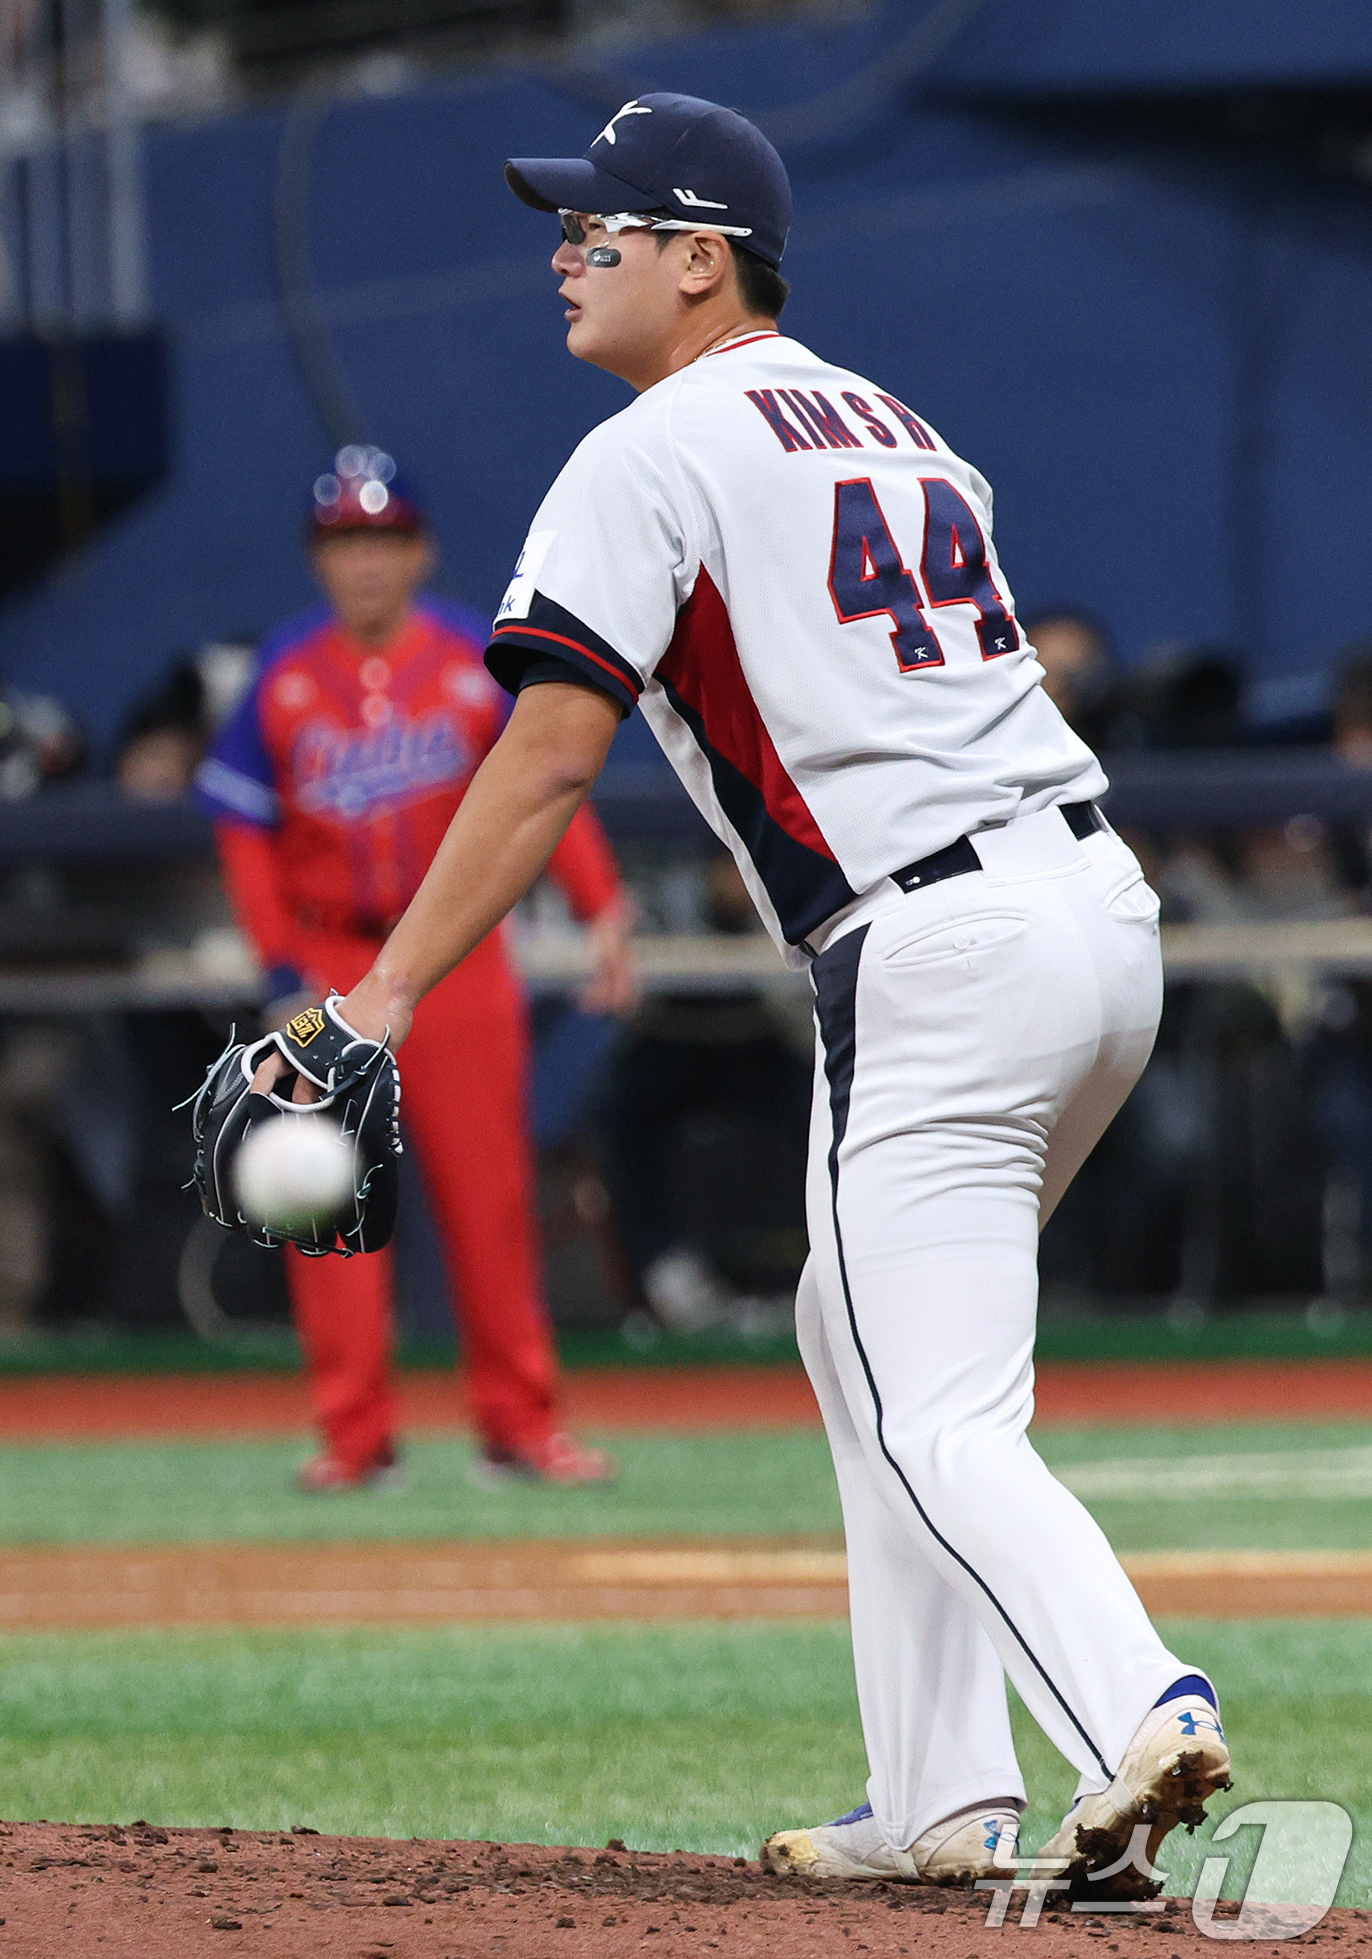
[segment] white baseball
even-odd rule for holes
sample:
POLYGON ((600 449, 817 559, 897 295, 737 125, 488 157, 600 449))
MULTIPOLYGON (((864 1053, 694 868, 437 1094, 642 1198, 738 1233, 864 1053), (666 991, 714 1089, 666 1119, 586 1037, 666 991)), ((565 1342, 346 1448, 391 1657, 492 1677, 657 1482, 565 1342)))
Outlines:
POLYGON ((244 1214, 257 1225, 285 1232, 335 1223, 353 1196, 356 1152, 332 1120, 325 1117, 282 1115, 253 1128, 239 1152, 236 1165, 237 1192, 244 1214))

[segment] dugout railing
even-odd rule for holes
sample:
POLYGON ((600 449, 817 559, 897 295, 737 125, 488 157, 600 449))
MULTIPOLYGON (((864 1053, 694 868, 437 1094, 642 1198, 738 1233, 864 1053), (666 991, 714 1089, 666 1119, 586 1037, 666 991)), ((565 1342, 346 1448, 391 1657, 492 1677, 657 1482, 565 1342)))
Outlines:
MULTIPOLYGON (((1162 939, 1169 1000, 1157 1057, 1107 1144, 1082 1176, 1045 1242, 1045 1297, 1050 1312, 1119 1301, 1162 1303, 1178 1317, 1200 1317, 1241 1298, 1279 1298, 1327 1315, 1360 1310, 1372 1287, 1372 1044, 1365 1064, 1357 1027, 1332 1025, 1326 1004, 1372 999, 1372 926, 1361 896, 1347 892, 1335 916, 1165 917, 1162 939)), ((259 976, 236 935, 199 913, 177 934, 177 892, 211 863, 208 824, 189 804, 131 805, 107 784, 84 782, 0 807, 0 877, 37 922, 35 939, 0 943, 0 1021, 9 1024, 122 1015, 200 1013, 219 1027, 255 1009, 259 976), (162 887, 159 927, 109 958, 82 946, 78 914, 101 896, 107 913, 129 908, 141 875, 162 887), (44 916, 51 921, 51 957, 43 954, 44 916)), ((1157 859, 1176 839, 1213 841, 1293 822, 1363 839, 1372 833, 1372 777, 1318 750, 1272 749, 1110 756, 1109 816, 1157 859)), ((793 1016, 804 1014, 806 976, 787 971, 765 937, 648 930, 638 940, 644 987, 649 996, 762 991, 793 1016)), ((710 845, 703 825, 667 769, 639 762, 610 771, 596 797, 607 827, 635 861, 681 862, 710 845)), ((546 999, 572 995, 585 972, 585 948, 576 932, 558 927, 519 931, 518 954, 532 995, 546 999)))

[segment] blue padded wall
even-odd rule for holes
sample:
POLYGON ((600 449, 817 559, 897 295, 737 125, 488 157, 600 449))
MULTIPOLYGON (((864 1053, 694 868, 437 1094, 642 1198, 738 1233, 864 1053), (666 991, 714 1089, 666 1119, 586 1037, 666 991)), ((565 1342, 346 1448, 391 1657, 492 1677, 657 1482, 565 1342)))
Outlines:
MULTIPOLYGON (((1372 603, 1357 572, 1372 525, 1372 198, 1222 160, 1038 135, 913 96, 896 75, 822 142, 789 146, 797 201, 789 330, 905 398, 993 481, 1001 552, 1021 605, 1070 596, 1105 614, 1130 660, 1164 641, 1241 640, 1252 672, 1280 689, 1372 625, 1372 603)), ((500 75, 337 105, 323 122, 313 161, 308 225, 315 277, 339 364, 376 440, 396 451, 428 496, 443 544, 448 585, 493 607, 540 493, 581 433, 625 401, 621 384, 568 360, 548 257, 553 227, 508 195, 499 171, 506 154, 582 151, 605 118, 591 91, 526 75, 500 75)), ((173 337, 176 422, 174 466, 166 487, 4 618, 4 670, 69 697, 103 737, 179 648, 222 632, 259 631, 310 596, 297 533, 303 493, 329 451, 285 332, 273 261, 272 211, 284 117, 259 112, 147 136, 156 313, 173 337)), ((778 25, 660 45, 623 57, 624 91, 675 85, 767 113, 821 94, 852 72, 875 74, 910 7, 832 28, 778 25)), ((965 88, 971 60, 965 40, 948 52, 949 73, 965 88)))

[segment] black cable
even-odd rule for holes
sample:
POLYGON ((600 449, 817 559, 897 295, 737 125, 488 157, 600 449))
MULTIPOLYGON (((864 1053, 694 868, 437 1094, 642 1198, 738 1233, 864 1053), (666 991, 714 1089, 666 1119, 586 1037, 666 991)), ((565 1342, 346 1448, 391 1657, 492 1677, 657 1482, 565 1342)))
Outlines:
POLYGON ((750 118, 779 150, 784 151, 804 143, 832 139, 903 96, 912 82, 927 71, 987 6, 990 0, 940 0, 917 24, 891 46, 844 81, 808 100, 750 118))
POLYGON ((300 376, 332 448, 371 440, 366 419, 341 367, 316 293, 309 247, 309 197, 314 153, 320 130, 336 99, 331 90, 314 87, 300 92, 286 117, 278 157, 274 202, 275 269, 288 335, 300 376))
MULTIPOLYGON (((913 81, 928 70, 987 6, 991 0, 939 0, 907 33, 844 81, 806 100, 771 111, 751 114, 750 120, 782 151, 810 142, 831 139, 902 96, 913 81)), ((554 65, 539 64, 531 71, 551 87, 608 113, 644 90, 613 73, 582 65, 573 58, 554 65)))
MULTIPOLYGON (((275 263, 282 305, 295 360, 310 398, 333 448, 371 439, 364 413, 343 372, 317 298, 309 250, 308 205, 313 156, 321 128, 336 99, 333 91, 316 86, 300 92, 287 116, 279 153, 275 195, 275 263)), ((902 94, 919 74, 928 69, 988 4, 990 0, 937 0, 937 4, 890 49, 835 87, 805 101, 753 118, 779 149, 833 137, 902 94)), ((631 83, 571 61, 552 69, 539 66, 534 72, 564 93, 610 111, 634 91, 631 83)))

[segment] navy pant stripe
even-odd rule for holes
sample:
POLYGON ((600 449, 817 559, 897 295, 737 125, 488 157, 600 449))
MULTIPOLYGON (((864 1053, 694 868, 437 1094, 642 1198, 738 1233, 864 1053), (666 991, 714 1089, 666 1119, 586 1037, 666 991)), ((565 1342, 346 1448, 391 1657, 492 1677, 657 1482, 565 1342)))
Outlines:
POLYGON ((1113 1776, 1102 1754, 990 1586, 959 1551, 938 1531, 885 1440, 883 1404, 858 1328, 848 1279, 838 1207, 840 1147, 847 1128, 855 1063, 855 999, 862 950, 869 927, 863 926, 843 936, 814 962, 811 969, 829 1087, 832 1135, 828 1159, 835 1244, 849 1327, 875 1409, 878 1445, 929 1533, 977 1585, 993 1607, 1108 1779, 1113 1776))

